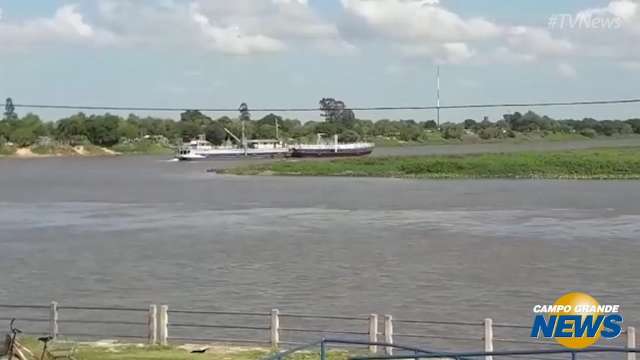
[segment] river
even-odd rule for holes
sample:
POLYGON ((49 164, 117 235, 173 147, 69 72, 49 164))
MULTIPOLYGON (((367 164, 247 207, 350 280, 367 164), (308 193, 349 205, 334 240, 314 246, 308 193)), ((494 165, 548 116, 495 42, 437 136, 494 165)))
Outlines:
POLYGON ((0 160, 0 303, 47 303, 54 299, 64 304, 145 306, 152 302, 183 308, 265 311, 277 306, 281 311, 341 314, 392 313, 395 317, 440 320, 481 320, 487 316, 503 322, 530 323, 532 305, 550 303, 570 289, 591 293, 603 303, 622 304, 626 324, 640 321, 640 182, 630 181, 565 181, 515 180, 438 181, 386 179, 245 177, 210 174, 204 169, 233 165, 229 162, 179 163, 156 157, 122 157, 118 158, 0 160))

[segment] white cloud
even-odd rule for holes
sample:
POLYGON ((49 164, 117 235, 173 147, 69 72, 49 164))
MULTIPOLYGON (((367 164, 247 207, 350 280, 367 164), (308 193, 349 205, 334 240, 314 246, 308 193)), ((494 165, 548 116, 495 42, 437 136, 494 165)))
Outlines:
POLYGON ((341 38, 336 25, 328 22, 319 17, 305 0, 193 0, 189 3, 169 1, 160 6, 156 3, 142 2, 131 0, 99 0, 98 5, 102 19, 109 23, 109 28, 118 29, 125 41, 136 44, 157 45, 164 46, 173 45, 202 47, 226 54, 244 55, 282 51, 290 49, 292 45, 310 46, 334 53, 352 52, 354 47, 341 38))
POLYGON ((476 52, 470 48, 466 43, 460 42, 448 42, 450 43, 436 44, 414 45, 405 45, 400 47, 404 55, 411 57, 428 57, 433 58, 436 63, 460 64, 467 61, 476 55, 476 52))
POLYGON ((72 43, 88 45, 94 45, 109 44, 115 42, 115 38, 114 34, 88 23, 75 5, 66 5, 59 8, 52 17, 47 17, 33 19, 18 23, 12 22, 0 22, 0 41, 3 45, 2 49, 25 49, 33 46, 54 45, 58 43, 72 43))
POLYGON ((509 47, 515 51, 524 54, 528 54, 532 56, 559 56, 571 54, 574 49, 574 45, 568 40, 554 38, 549 31, 545 29, 521 26, 511 28, 507 33, 506 40, 509 47))
POLYGON ((243 55, 284 51, 293 45, 320 49, 324 52, 334 54, 355 52, 355 46, 341 38, 336 25, 324 20, 314 12, 306 0, 191 0, 191 2, 170 0, 147 2, 132 0, 98 0, 86 6, 84 15, 76 5, 65 5, 58 9, 52 17, 31 19, 19 23, 0 22, 0 38, 5 47, 26 49, 36 45, 63 42, 74 42, 87 45, 114 45, 139 48, 144 47, 186 47, 209 50, 226 54, 243 55), (89 20, 85 14, 91 14, 89 20))
POLYGON ((638 4, 631 0, 616 0, 610 2, 606 7, 596 8, 591 8, 585 9, 577 13, 577 17, 584 17, 588 18, 596 16, 614 16, 619 18, 625 21, 631 20, 638 12, 638 4))
POLYGON ((572 79, 577 77, 577 72, 575 68, 571 65, 567 63, 561 63, 557 65, 557 70, 559 75, 565 78, 570 78, 572 79))
POLYGON ((500 62, 513 62, 528 61, 545 56, 567 56, 575 49, 569 40, 555 38, 547 29, 532 27, 501 25, 481 17, 464 17, 445 8, 439 1, 419 0, 341 0, 346 12, 367 26, 371 38, 394 42, 404 55, 429 57, 437 62, 450 63, 460 63, 472 61, 483 62, 498 60, 498 55, 510 55, 508 60, 501 59, 500 62))
POLYGON ((446 9, 439 5, 439 1, 427 0, 342 0, 342 4, 345 10, 352 15, 362 19, 376 31, 380 34, 398 39, 410 40, 446 42, 456 42, 497 37, 500 33, 500 28, 495 24, 480 17, 464 19, 457 14, 446 9))
POLYGON ((193 4, 191 8, 191 18, 199 27, 205 37, 210 40, 209 46, 223 53, 238 55, 244 55, 262 52, 274 52, 283 50, 286 47, 284 43, 276 39, 261 34, 251 35, 245 33, 237 26, 218 27, 213 25, 207 16, 203 14, 197 5, 193 4))
POLYGON ((640 40, 640 0, 612 0, 604 7, 583 9, 576 14, 577 17, 595 18, 596 17, 614 19, 618 19, 621 21, 620 26, 609 28, 603 28, 598 31, 580 29, 573 32, 579 47, 580 53, 584 56, 607 59, 615 62, 623 67, 630 68, 629 64, 633 64, 640 61, 640 51, 637 45, 640 40))
POLYGON ((624 61, 620 63, 621 66, 629 70, 638 71, 640 71, 640 61, 624 61))

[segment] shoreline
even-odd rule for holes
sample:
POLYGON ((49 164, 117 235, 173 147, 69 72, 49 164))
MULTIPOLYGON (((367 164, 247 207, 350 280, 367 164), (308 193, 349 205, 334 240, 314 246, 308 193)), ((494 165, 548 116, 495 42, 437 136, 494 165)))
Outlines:
POLYGON ((223 174, 260 176, 354 177, 416 179, 507 179, 522 180, 529 179, 552 180, 640 180, 640 146, 626 148, 601 148, 559 151, 528 151, 507 153, 396 156, 338 159, 325 161, 303 160, 287 160, 264 164, 245 165, 224 170, 223 174))
POLYGON ((107 148, 92 146, 81 146, 71 146, 57 147, 49 149, 45 152, 40 152, 34 151, 34 148, 30 147, 24 147, 18 148, 12 153, 4 154, 0 154, 0 158, 15 159, 41 159, 52 158, 75 157, 105 157, 120 156, 123 154, 107 148))

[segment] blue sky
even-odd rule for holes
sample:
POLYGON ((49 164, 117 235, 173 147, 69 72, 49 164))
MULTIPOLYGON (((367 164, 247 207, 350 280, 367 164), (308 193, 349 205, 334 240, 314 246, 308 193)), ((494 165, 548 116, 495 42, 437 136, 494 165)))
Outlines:
MULTIPOLYGON (((132 0, 0 0, 0 96, 13 98, 16 103, 35 103, 131 106, 235 107, 244 100, 252 107, 314 107, 321 97, 337 97, 352 106, 434 105, 435 101, 435 65, 442 66, 442 104, 529 102, 639 97, 640 59, 640 7, 637 0, 565 0, 561 1, 445 0, 167 0, 152 1, 132 0), (548 26, 552 15, 616 21, 597 28, 548 26)), ((640 116, 639 105, 533 109, 559 118, 568 117, 628 118, 640 116)), ((443 122, 488 116, 494 120, 506 112, 523 109, 443 111, 443 122)), ((395 118, 434 119, 434 112, 358 112, 359 118, 395 118)), ((51 121, 70 112, 42 110, 37 112, 51 121)), ((320 118, 318 113, 289 114, 307 120, 320 118)))

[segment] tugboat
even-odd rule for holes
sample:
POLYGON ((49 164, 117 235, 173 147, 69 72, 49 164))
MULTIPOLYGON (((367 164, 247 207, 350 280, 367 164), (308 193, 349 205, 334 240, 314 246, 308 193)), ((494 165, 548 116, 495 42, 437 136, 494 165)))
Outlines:
POLYGON ((322 134, 318 134, 318 144, 299 144, 291 147, 291 156, 299 158, 308 157, 342 157, 365 156, 371 154, 376 144, 363 142, 355 143, 338 143, 338 135, 334 135, 334 143, 322 143, 322 134))

